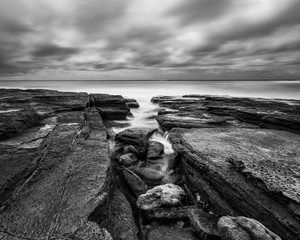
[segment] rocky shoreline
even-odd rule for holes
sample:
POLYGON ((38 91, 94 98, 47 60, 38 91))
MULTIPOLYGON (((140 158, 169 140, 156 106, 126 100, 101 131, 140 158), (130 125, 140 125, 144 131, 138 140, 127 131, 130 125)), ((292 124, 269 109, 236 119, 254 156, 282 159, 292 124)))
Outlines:
POLYGON ((159 109, 156 119, 161 129, 143 128, 130 128, 115 134, 109 127, 120 124, 115 120, 123 120, 132 115, 130 109, 140 107, 134 99, 126 99, 118 95, 77 93, 39 90, 0 89, 0 240, 31 239, 35 240, 62 239, 138 239, 241 239, 300 239, 300 171, 299 167, 300 131, 300 100, 275 100, 192 95, 177 97, 167 96, 155 97, 151 100, 159 109))

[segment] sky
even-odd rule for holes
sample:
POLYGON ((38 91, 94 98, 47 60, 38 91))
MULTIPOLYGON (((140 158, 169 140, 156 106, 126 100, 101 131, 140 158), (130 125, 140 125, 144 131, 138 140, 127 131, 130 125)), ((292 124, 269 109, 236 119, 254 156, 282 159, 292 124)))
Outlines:
POLYGON ((0 0, 0 79, 142 79, 175 80, 195 79, 300 79, 300 0, 0 0))

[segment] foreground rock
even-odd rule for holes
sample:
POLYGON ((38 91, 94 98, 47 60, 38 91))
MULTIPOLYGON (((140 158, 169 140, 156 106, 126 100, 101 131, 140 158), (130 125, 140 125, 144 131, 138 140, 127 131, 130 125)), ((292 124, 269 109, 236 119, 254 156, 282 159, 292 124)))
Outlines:
POLYGON ((222 239, 235 240, 281 240, 281 238, 268 229, 259 222, 253 219, 251 219, 244 217, 223 217, 219 219, 218 224, 218 228, 222 239))
POLYGON ((299 213, 300 205, 299 184, 299 157, 300 139, 299 135, 283 131, 271 130, 236 128, 206 128, 204 129, 171 129, 170 138, 175 145, 176 150, 183 156, 182 162, 189 186, 211 202, 219 214, 232 216, 241 215, 256 219, 284 239, 299 239, 300 230, 299 213))
POLYGON ((181 205, 181 201, 185 195, 185 194, 184 190, 180 187, 176 185, 172 184, 167 184, 163 185, 157 186, 149 190, 144 194, 140 195, 137 200, 137 206, 141 209, 145 210, 149 210, 157 207, 166 206, 179 206, 181 205))
POLYGON ((220 239, 220 237, 217 222, 218 224, 218 219, 219 218, 214 215, 206 213, 203 211, 199 209, 189 209, 188 213, 188 217, 192 226, 195 230, 201 239, 216 239, 216 240, 220 239))
MULTIPOLYGON (((111 239, 110 234, 95 223, 89 222, 91 213, 99 206, 107 202, 109 191, 106 172, 110 164, 110 160, 108 156, 108 145, 106 137, 106 129, 102 117, 97 109, 93 107, 95 103, 87 93, 69 93, 47 90, 34 90, 0 89, 1 96, 0 101, 0 153, 0 236, 1 240, 36 239, 111 239)), ((109 102, 110 95, 108 95, 100 99, 109 102)), ((114 120, 114 116, 107 117, 114 120)))
POLYGON ((162 240, 160 239, 167 240, 196 240, 198 239, 196 234, 192 231, 190 230, 186 230, 169 227, 162 226, 160 227, 154 228, 149 234, 147 239, 150 240, 162 240))

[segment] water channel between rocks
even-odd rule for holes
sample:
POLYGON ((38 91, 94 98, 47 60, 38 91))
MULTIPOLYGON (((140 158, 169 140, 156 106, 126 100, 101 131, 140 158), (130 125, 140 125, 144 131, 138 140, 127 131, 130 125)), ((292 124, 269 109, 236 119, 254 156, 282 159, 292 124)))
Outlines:
POLYGON ((114 121, 113 126, 109 131, 114 131, 109 134, 109 153, 111 160, 112 170, 114 177, 114 183, 125 196, 133 209, 133 214, 137 226, 139 230, 139 235, 140 239, 150 239, 149 232, 172 230, 178 230, 191 237, 185 239, 197 239, 196 234, 191 226, 187 216, 188 209, 203 208, 205 204, 193 198, 191 191, 185 183, 185 177, 182 172, 180 158, 174 149, 169 139, 169 133, 161 129, 155 119, 158 112, 161 108, 149 100, 149 102, 143 101, 139 103, 141 107, 134 109, 130 109, 133 115, 122 121, 114 121), (144 202, 138 200, 140 195, 144 194, 149 190, 161 185, 167 187, 174 188, 174 194, 177 195, 179 185, 179 191, 183 191, 180 197, 180 202, 172 203, 173 200, 160 204, 161 199, 155 200, 156 193, 144 202))

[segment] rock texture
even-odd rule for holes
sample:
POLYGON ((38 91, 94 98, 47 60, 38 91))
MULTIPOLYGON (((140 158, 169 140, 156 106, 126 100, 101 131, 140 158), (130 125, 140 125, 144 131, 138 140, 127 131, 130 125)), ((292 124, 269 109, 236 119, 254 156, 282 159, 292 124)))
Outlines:
POLYGON ((150 232, 147 239, 150 240, 192 240, 196 240, 198 239, 196 234, 192 231, 190 230, 186 230, 175 228, 162 226, 156 228, 151 231, 150 232))
POLYGON ((110 164, 108 152, 107 134, 102 115, 94 106, 101 109, 102 105, 107 110, 103 115, 109 119, 117 119, 121 118, 114 113, 115 103, 121 105, 124 113, 128 114, 128 109, 121 97, 114 97, 107 95, 95 98, 85 93, 75 93, 46 90, 34 90, 0 89, 0 198, 0 236, 1 240, 32 239, 38 240, 47 239, 112 239, 107 231, 96 224, 89 221, 90 214, 100 205, 105 203, 108 197, 107 178, 106 172, 110 164))
POLYGON ((185 195, 185 194, 184 190, 180 187, 176 185, 172 184, 166 184, 164 185, 160 185, 153 188, 149 190, 144 194, 140 195, 137 200, 137 206, 141 209, 145 210, 149 210, 157 207, 166 206, 179 206, 181 205, 181 201, 185 195))
POLYGON ((164 152, 164 145, 162 143, 154 141, 150 141, 148 146, 147 157, 149 159, 157 159, 161 157, 162 157, 162 156, 164 152))
POLYGON ((259 222, 253 219, 248 218, 240 216, 238 217, 232 217, 226 216, 221 218, 220 218, 218 222, 218 228, 222 239, 235 240, 281 240, 281 238, 268 229, 259 222))
POLYGON ((239 128, 227 128, 181 129, 174 128, 170 133, 170 139, 175 145, 176 150, 183 156, 182 161, 189 185, 193 189, 198 192, 215 206, 219 214, 236 216, 242 215, 256 219, 284 239, 298 239, 300 226, 299 216, 300 202, 299 162, 300 136, 286 131, 239 128))
POLYGON ((167 111, 161 111, 156 119, 164 129, 169 130, 174 127, 187 128, 203 128, 226 127, 235 127, 248 128, 257 126, 266 128, 284 130, 296 133, 300 133, 300 101, 298 100, 265 99, 245 98, 226 97, 194 95, 188 95, 181 98, 177 98, 168 96, 162 97, 156 97, 152 99, 152 102, 157 103, 162 107, 172 108, 173 112, 167 111))
POLYGON ((156 129, 146 128, 130 128, 116 134, 115 139, 123 143, 132 145, 137 148, 137 150, 141 153, 142 153, 146 154, 148 145, 148 141, 151 135, 155 130, 156 129))

